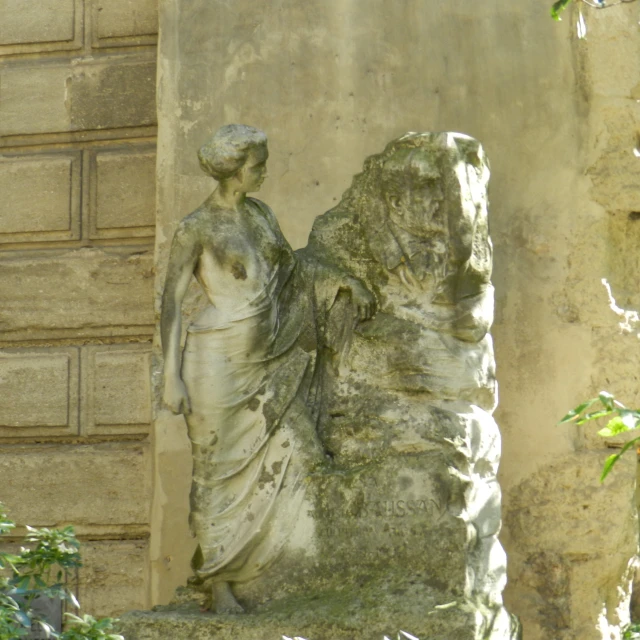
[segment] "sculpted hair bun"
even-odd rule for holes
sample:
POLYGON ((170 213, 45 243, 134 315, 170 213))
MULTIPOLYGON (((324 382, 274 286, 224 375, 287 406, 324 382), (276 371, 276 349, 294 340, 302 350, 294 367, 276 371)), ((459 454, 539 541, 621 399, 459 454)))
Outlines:
POLYGON ((266 134, 257 128, 245 125, 232 124, 223 126, 214 134, 212 138, 199 149, 198 154, 200 165, 203 171, 218 181, 228 180, 240 170, 246 161, 249 153, 253 148, 267 144, 266 134))

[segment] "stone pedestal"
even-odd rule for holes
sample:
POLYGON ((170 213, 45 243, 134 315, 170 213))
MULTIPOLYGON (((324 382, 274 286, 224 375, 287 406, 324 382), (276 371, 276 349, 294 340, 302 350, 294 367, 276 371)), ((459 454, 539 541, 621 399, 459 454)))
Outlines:
POLYGON ((125 615, 120 622, 120 632, 129 640, 281 640, 282 636, 301 637, 307 640, 382 640, 384 636, 395 639, 399 630, 404 630, 423 640, 461 640, 474 637, 490 640, 509 637, 513 623, 504 611, 495 619, 491 631, 485 628, 483 633, 475 612, 459 605, 428 611, 429 601, 417 586, 412 593, 399 593, 382 596, 364 592, 347 594, 327 593, 287 599, 258 613, 239 616, 204 614, 195 609, 163 607, 161 611, 147 612, 135 612, 125 615))
POLYGON ((235 585, 236 596, 249 613, 238 615, 215 615, 207 612, 208 597, 189 588, 179 589, 175 603, 152 612, 135 612, 124 616, 120 627, 127 640, 192 640, 205 639, 280 640, 282 635, 303 637, 309 640, 382 640, 384 635, 394 638, 401 628, 423 640, 506 640, 517 637, 518 626, 502 606, 501 595, 506 579, 504 553, 496 537, 500 527, 500 491, 495 477, 500 447, 499 431, 493 419, 477 409, 457 403, 456 412, 416 405, 412 409, 421 411, 420 433, 407 427, 411 424, 411 406, 403 406, 390 426, 385 448, 364 464, 333 462, 309 475, 304 507, 299 521, 288 523, 293 530, 280 559, 253 582, 235 585))

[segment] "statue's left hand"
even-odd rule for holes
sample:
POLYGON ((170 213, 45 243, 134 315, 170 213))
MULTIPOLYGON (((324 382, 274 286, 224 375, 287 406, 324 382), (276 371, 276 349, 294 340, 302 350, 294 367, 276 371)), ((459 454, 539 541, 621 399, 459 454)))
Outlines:
POLYGON ((371 319, 377 310, 377 302, 373 293, 360 281, 354 279, 351 284, 351 295, 353 304, 357 307, 359 321, 371 319))

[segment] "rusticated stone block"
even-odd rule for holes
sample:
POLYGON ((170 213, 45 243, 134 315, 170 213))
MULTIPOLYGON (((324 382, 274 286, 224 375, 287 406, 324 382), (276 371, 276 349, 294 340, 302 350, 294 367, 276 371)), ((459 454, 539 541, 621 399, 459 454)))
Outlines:
POLYGON ((2 400, 2 409, 0 413, 0 436, 15 436, 62 435, 78 433, 78 350, 74 348, 57 348, 55 349, 23 349, 11 351, 0 351, 0 396, 2 400))
POLYGON ((17 523, 38 526, 56 526, 68 523, 79 525, 122 525, 147 523, 150 497, 149 448, 147 443, 121 443, 87 445, 6 445, 0 449, 0 468, 2 472, 2 500, 17 523))
POLYGON ((91 235, 95 238, 153 236, 155 220, 155 149, 146 146, 136 152, 121 149, 95 154, 91 159, 91 235))
POLYGON ((93 62, 77 65, 45 65, 40 64, 8 66, 0 71, 0 83, 3 93, 0 109, 0 136, 16 135, 152 125, 156 123, 155 92, 155 57, 147 53, 133 57, 129 56, 107 62, 93 62))
POLYGON ((88 434, 103 434, 147 432, 151 418, 150 377, 150 345, 118 345, 86 347, 88 378, 86 382, 86 430, 88 434))
POLYGON ((144 59, 137 58, 85 65, 72 68, 69 95, 71 129, 76 130, 113 128, 154 125, 156 121, 155 86, 156 76, 155 55, 145 56, 144 59))
POLYGON ((97 616, 117 616, 130 609, 148 606, 147 588, 148 580, 148 540, 102 540, 100 541, 83 541, 81 549, 83 564, 79 574, 79 599, 83 609, 97 616))
POLYGON ((2 193, 3 205, 0 215, 0 242, 18 242, 78 239, 80 232, 80 153, 66 153, 55 155, 42 155, 19 157, 0 158, 0 193, 2 193))
POLYGON ((153 303, 152 250, 121 250, 80 249, 52 254, 8 254, 0 265, 0 293, 3 303, 0 313, 0 339, 8 340, 63 336, 70 332, 75 337, 90 335, 114 335, 150 333, 154 320, 153 303))

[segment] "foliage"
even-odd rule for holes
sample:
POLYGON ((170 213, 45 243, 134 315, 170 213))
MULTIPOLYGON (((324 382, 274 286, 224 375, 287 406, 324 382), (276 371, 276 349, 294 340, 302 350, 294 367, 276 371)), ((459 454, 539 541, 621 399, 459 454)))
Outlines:
MULTIPOLYGON (((607 0, 573 0, 582 3, 596 9, 607 9, 621 4, 625 4, 635 2, 635 0, 617 0, 609 3, 607 0)), ((553 19, 559 21, 561 20, 561 13, 568 7, 572 0, 558 0, 552 4, 550 14, 553 19)))
POLYGON ((622 640, 640 640, 640 623, 632 623, 626 627, 623 631, 622 640))
POLYGON ((109 633, 112 631, 115 620, 108 618, 97 619, 87 614, 80 617, 69 613, 65 614, 71 623, 70 628, 64 631, 60 636, 60 640, 124 640, 123 636, 113 633, 109 633))
MULTIPOLYGON (((58 640, 125 640, 119 635, 112 633, 114 620, 107 618, 99 620, 87 615, 80 617, 67 613, 69 624, 67 629, 60 633, 55 631, 51 625, 34 612, 32 606, 35 600, 40 597, 53 598, 68 602, 77 609, 79 604, 75 596, 66 585, 68 574, 81 566, 79 543, 71 526, 60 530, 55 529, 27 527, 27 534, 25 541, 30 547, 23 547, 17 555, 0 551, 0 636, 0 640, 17 640, 28 636, 34 624, 42 627, 48 637, 58 640)), ((9 519, 2 505, 0 505, 0 535, 5 535, 15 528, 15 523, 9 519)))
POLYGON ((551 16, 554 20, 558 21, 562 20, 560 15, 562 11, 564 11, 571 1, 572 0, 558 0, 554 2, 551 8, 551 16))
MULTIPOLYGON (((605 427, 596 432, 602 437, 607 438, 614 437, 639 428, 640 422, 640 410, 627 408, 620 402, 616 400, 612 394, 606 391, 601 391, 597 397, 582 403, 567 413, 558 424, 571 423, 578 425, 612 415, 605 427), (596 410, 588 411, 596 405, 596 410)), ((626 451, 636 448, 640 442, 640 435, 625 443, 619 452, 609 456, 605 462, 600 479, 602 483, 615 464, 626 451)))

